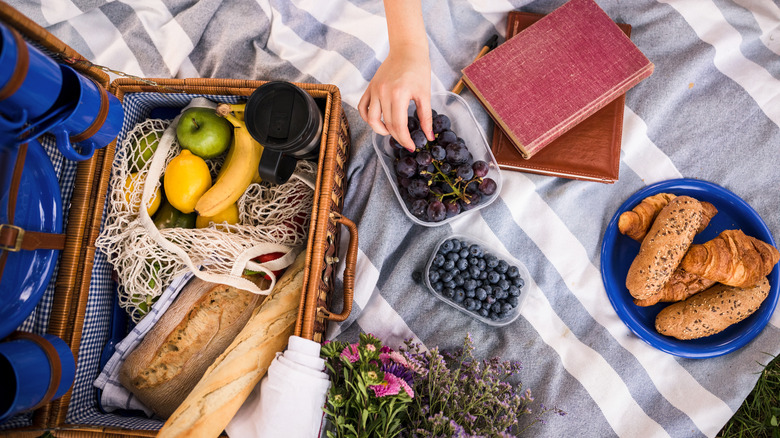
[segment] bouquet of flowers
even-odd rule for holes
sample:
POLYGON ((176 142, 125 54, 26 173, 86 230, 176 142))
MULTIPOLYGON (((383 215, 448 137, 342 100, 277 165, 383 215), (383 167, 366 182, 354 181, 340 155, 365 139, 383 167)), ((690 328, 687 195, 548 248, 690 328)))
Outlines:
POLYGON ((324 410, 336 431, 327 430, 327 436, 331 438, 354 437, 395 437, 400 433, 405 412, 414 397, 413 386, 413 371, 409 369, 406 359, 402 354, 383 345, 379 339, 369 334, 360 334, 359 342, 353 344, 336 341, 323 343, 321 355, 326 359, 326 366, 331 377, 331 385, 324 410))

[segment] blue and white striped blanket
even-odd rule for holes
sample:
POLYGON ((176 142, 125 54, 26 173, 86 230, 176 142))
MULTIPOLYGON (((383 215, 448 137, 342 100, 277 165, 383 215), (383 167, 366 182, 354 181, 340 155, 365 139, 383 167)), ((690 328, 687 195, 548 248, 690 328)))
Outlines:
MULTIPOLYGON (((361 95, 388 51, 387 30, 381 0, 120 0, 43 0, 35 2, 12 0, 14 6, 96 64, 141 77, 200 77, 281 80, 335 84, 339 87, 353 136, 344 214, 358 224, 359 244, 354 309, 348 321, 330 326, 329 336, 355 340, 358 331, 371 332, 393 345, 412 337, 428 346, 457 347, 469 332, 481 357, 496 356, 523 362, 522 384, 532 389, 537 401, 562 408, 569 414, 532 429, 535 436, 714 437, 751 391, 763 367, 780 352, 780 314, 775 313, 764 330, 748 346, 727 355, 701 360, 679 358, 659 351, 638 338, 627 328, 610 305, 600 273, 601 241, 612 215, 629 196, 652 183, 682 177, 711 181, 737 194, 757 211, 775 237, 780 237, 780 173, 776 165, 780 149, 780 6, 776 0, 640 0, 634 1, 596 0, 612 19, 632 25, 632 39, 655 66, 654 74, 627 93, 619 181, 611 185, 505 171, 500 199, 485 209, 441 227, 428 228, 414 225, 404 214, 371 146, 371 130, 355 110, 361 95), (425 265, 433 244, 451 232, 467 233, 504 248, 526 265, 532 277, 522 317, 506 327, 494 328, 469 318, 438 301, 411 276, 425 265)), ((432 90, 449 90, 491 34, 505 35, 506 17, 509 10, 549 13, 564 0, 425 0, 423 6, 432 63, 432 90)), ((493 131, 488 116, 468 91, 462 93, 488 136, 493 131)))

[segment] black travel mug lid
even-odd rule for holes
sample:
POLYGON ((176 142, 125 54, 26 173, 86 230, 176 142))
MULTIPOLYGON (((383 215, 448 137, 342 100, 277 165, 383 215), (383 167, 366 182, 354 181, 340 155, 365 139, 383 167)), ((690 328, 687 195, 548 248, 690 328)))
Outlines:
POLYGON ((312 141, 312 136, 317 134, 321 116, 312 97, 298 86, 284 81, 272 81, 258 87, 250 96, 247 102, 245 112, 245 121, 248 131, 266 150, 270 148, 282 152, 293 153, 308 146, 312 141))

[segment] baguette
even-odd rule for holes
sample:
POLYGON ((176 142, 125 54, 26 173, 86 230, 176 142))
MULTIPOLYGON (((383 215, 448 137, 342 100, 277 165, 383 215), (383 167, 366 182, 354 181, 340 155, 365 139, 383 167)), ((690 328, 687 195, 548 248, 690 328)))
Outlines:
POLYGON ((250 318, 254 309, 266 297, 225 285, 210 283, 194 277, 184 287, 175 301, 123 363, 119 375, 120 383, 160 417, 167 418, 185 398, 205 372, 207 367, 229 344, 250 318))
POLYGON ((158 434, 158 438, 183 437, 189 438, 206 437, 211 438, 219 436, 255 387, 266 373, 277 352, 283 351, 295 327, 300 299, 304 283, 305 251, 302 251, 280 279, 262 305, 256 309, 248 322, 230 345, 209 367, 201 379, 183 402, 168 419, 158 434))
POLYGON ((640 300, 645 300, 659 293, 676 269, 692 242, 693 238, 700 226, 703 215, 703 208, 700 202, 689 196, 678 196, 671 200, 659 213, 641 244, 637 255, 630 265, 626 280, 626 286, 633 298, 640 300))
POLYGON ((660 311, 655 320, 656 330, 661 334, 683 340, 697 339, 719 333, 731 325, 743 320, 755 312, 766 298, 770 289, 768 280, 765 276, 756 286, 749 288, 739 288, 722 284, 718 284, 683 301, 670 305, 660 311))

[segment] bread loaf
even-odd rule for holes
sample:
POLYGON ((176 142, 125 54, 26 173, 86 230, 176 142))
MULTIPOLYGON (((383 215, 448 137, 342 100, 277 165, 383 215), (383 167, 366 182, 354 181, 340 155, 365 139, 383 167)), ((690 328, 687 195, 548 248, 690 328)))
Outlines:
POLYGON ((637 255, 630 265, 626 280, 626 287, 634 298, 640 300, 645 300, 660 292, 680 263, 699 228, 703 215, 703 208, 700 202, 689 196, 678 196, 671 200, 659 213, 641 244, 637 255))
POLYGON ((224 285, 209 283, 194 277, 184 287, 177 298, 131 354, 126 359, 120 370, 120 383, 139 398, 143 403, 161 417, 167 418, 186 397, 213 361, 232 341, 249 319, 253 311, 265 297, 224 285))
MULTIPOLYGON (((668 193, 659 193, 646 197, 630 210, 622 213, 618 219, 618 228, 619 232, 639 242, 643 240, 656 217, 660 212, 676 195, 668 193)), ((703 216, 698 231, 699 232, 703 231, 707 226, 712 218, 718 211, 714 205, 705 201, 700 201, 703 208, 703 216)))
POLYGON ((294 331, 304 280, 305 252, 301 252, 282 276, 269 295, 229 346, 211 365, 184 401, 168 419, 158 434, 158 438, 180 437, 185 438, 211 438, 219 436, 255 387, 266 373, 277 352, 282 352, 294 331))
POLYGON ((661 334, 683 340, 697 339, 719 333, 731 325, 743 320, 755 312, 766 298, 770 289, 768 280, 765 276, 756 286, 749 288, 740 288, 718 284, 683 301, 670 305, 660 311, 655 320, 656 330, 661 334))
POLYGON ((644 307, 654 305, 660 302, 675 302, 684 300, 697 293, 707 289, 715 284, 716 282, 688 272, 678 267, 667 282, 658 293, 644 300, 634 300, 635 305, 644 307))

